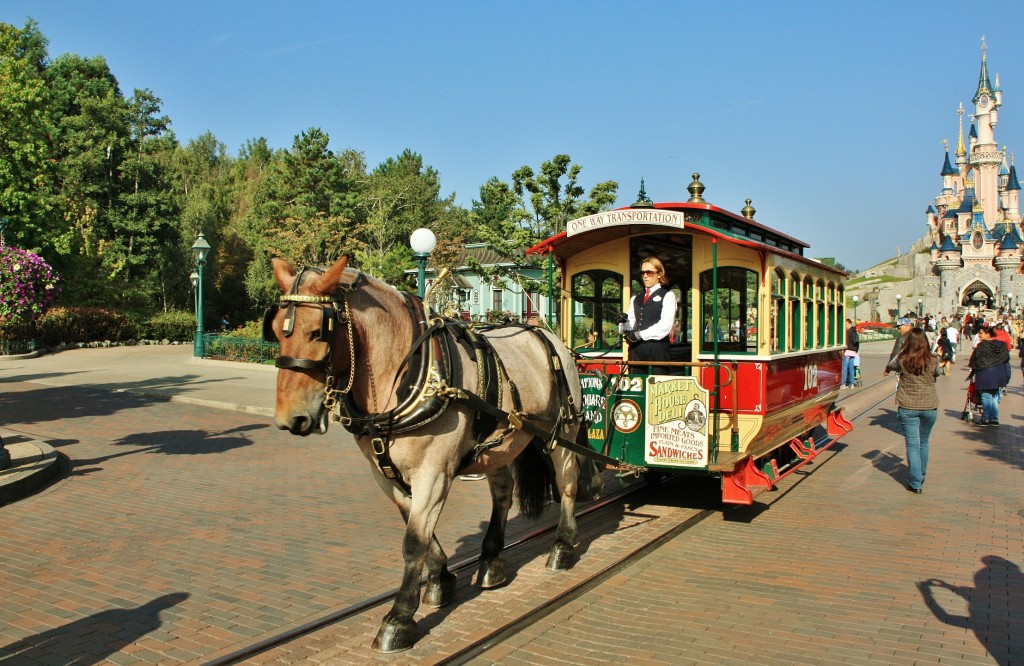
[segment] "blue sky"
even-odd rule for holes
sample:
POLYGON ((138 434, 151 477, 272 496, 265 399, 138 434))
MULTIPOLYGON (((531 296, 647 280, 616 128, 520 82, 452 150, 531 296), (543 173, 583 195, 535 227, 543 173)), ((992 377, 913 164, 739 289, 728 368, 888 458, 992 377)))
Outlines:
POLYGON ((209 129, 234 155, 246 140, 264 136, 272 147, 288 147, 301 130, 318 126, 330 134, 332 148, 362 150, 371 167, 409 147, 441 173, 443 191, 468 208, 490 176, 508 181, 513 170, 567 152, 582 168, 583 185, 617 180, 621 206, 634 201, 641 177, 655 201, 685 200, 691 172, 700 171, 709 202, 737 213, 749 196, 758 212, 756 220, 810 243, 812 256, 833 256, 850 268, 864 269, 907 248, 925 233, 924 212, 941 187, 942 138, 956 142, 958 103, 968 106, 978 83, 981 35, 986 35, 990 76, 999 73, 1005 99, 995 137, 1024 160, 1024 2, 992 1, 985 16, 970 13, 970 2, 643 2, 503 2, 193 1, 160 3, 33 0, 3 0, 0 20, 20 27, 31 15, 49 40, 50 57, 67 52, 105 56, 126 94, 139 87, 153 90, 183 144, 209 129))

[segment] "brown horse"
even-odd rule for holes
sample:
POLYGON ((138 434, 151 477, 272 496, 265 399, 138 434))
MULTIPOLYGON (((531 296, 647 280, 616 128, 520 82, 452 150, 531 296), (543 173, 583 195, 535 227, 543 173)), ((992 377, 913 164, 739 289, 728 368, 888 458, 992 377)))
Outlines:
POLYGON ((299 436, 324 431, 331 416, 353 433, 381 488, 394 501, 407 525, 403 543, 404 571, 399 592, 373 643, 383 653, 409 649, 415 642, 419 589, 424 566, 428 575, 422 603, 436 608, 453 600, 456 576, 447 570, 447 557, 433 533, 453 480, 459 473, 486 473, 492 498, 491 518, 482 545, 477 584, 486 589, 506 582, 507 566, 500 554, 514 486, 518 487, 521 510, 528 515, 539 514, 547 498, 560 497, 561 511, 556 539, 548 558, 548 568, 565 569, 575 564, 575 500, 579 483, 584 486, 581 497, 594 497, 600 481, 593 464, 562 445, 575 440, 579 429, 580 383, 570 352, 551 333, 529 326, 491 327, 479 331, 426 315, 421 301, 348 266, 346 256, 329 268, 296 271, 285 261, 274 259, 274 274, 282 293, 281 302, 266 313, 264 335, 280 343, 275 424, 299 436), (546 444, 551 458, 537 455, 546 444), (550 433, 538 447, 538 433, 550 433))

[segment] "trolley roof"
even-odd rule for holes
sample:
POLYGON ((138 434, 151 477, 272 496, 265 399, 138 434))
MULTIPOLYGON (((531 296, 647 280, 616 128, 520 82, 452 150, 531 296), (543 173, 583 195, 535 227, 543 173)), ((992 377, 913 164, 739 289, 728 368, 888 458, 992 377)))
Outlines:
POLYGON ((707 203, 679 202, 665 202, 644 206, 627 206, 570 221, 567 225, 567 230, 538 243, 527 250, 527 254, 545 254, 551 251, 560 258, 565 259, 603 242, 630 236, 688 230, 701 232, 748 247, 754 247, 805 263, 842 273, 804 256, 804 250, 809 244, 754 221, 707 203))

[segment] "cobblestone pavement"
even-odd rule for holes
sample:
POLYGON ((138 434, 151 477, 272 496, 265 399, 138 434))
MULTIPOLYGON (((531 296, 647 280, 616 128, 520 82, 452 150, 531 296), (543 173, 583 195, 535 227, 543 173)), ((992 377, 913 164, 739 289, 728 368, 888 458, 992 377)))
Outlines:
MULTIPOLYGON (((177 383, 157 377, 125 379, 148 388, 143 396, 97 370, 82 374, 100 381, 73 381, 71 363, 56 356, 45 369, 0 366, 0 426, 5 437, 45 440, 67 457, 71 468, 61 480, 33 496, 1 508, 0 662, 5 664, 196 663, 396 587, 400 574, 401 522, 391 504, 386 504, 346 432, 334 429, 325 437, 296 438, 276 430, 264 415, 205 407, 200 400, 231 402, 216 386, 219 371, 272 395, 272 372, 242 380, 237 372, 190 366, 177 383), (190 394, 194 402, 152 400, 158 384, 190 394)), ((903 443, 891 398, 874 407, 839 446, 777 500, 754 509, 732 509, 701 524, 551 617, 477 659, 477 663, 583 664, 596 663, 1024 663, 1024 548, 1021 439, 1024 417, 1019 375, 1003 404, 1000 429, 963 424, 963 363, 941 382, 942 402, 924 494, 904 491, 903 443)), ((489 612, 532 603, 598 565, 605 553, 630 547, 661 527, 666 507, 631 506, 588 537, 579 570, 564 577, 543 571, 543 552, 520 565, 510 586, 483 594, 461 582, 456 604, 442 612, 421 610, 424 637, 412 652, 393 656, 372 655, 366 648, 385 609, 256 659, 253 663, 434 663, 442 647, 483 635, 489 612)), ((455 561, 476 551, 489 502, 485 483, 456 483, 441 521, 440 538, 455 561)), ((872 403, 868 388, 841 396, 850 411, 872 403)), ((882 353, 865 352, 865 384, 875 376, 882 353)), ((535 527, 514 520, 513 533, 535 527)))

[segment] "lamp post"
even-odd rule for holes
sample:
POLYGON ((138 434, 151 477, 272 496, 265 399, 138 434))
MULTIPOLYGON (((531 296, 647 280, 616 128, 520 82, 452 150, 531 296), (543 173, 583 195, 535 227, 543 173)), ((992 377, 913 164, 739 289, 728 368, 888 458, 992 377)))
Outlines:
POLYGON ((410 235, 410 246, 414 252, 414 256, 418 263, 418 294, 421 299, 425 296, 425 274, 426 264, 431 252, 436 248, 436 236, 429 228, 418 228, 410 235))
POLYGON ((196 277, 193 283, 196 289, 196 310, 197 328, 194 343, 194 357, 200 358, 204 356, 203 288, 203 269, 210 251, 211 247, 204 237, 201 231, 191 248, 194 256, 196 269, 193 273, 196 277))
POLYGON ((859 301, 859 297, 855 294, 852 298, 854 306, 854 320, 855 324, 858 320, 857 319, 857 306, 859 301))
POLYGON ((923 302, 921 298, 918 298, 917 302, 918 304, 917 316, 919 317, 923 317, 923 308, 922 304, 923 302))
POLYGON ((4 236, 4 232, 10 221, 6 218, 0 218, 0 247, 3 247, 5 245, 4 236))
POLYGON ((897 307, 896 310, 896 319, 898 320, 900 317, 900 303, 902 298, 901 294, 898 293, 895 295, 897 307))

